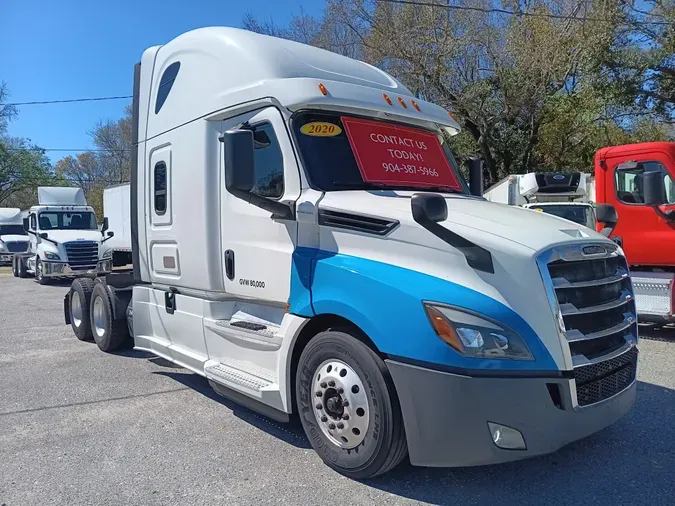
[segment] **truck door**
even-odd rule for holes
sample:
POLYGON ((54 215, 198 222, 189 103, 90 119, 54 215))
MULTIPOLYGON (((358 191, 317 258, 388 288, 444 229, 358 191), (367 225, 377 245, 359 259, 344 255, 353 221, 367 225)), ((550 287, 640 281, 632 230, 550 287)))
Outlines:
POLYGON ((642 183, 642 177, 645 172, 660 172, 663 176, 666 189, 666 202, 672 207, 675 202, 675 179, 668 169, 672 169, 675 165, 666 153, 655 153, 647 158, 639 160, 636 167, 631 167, 629 161, 635 161, 635 156, 624 159, 618 158, 611 160, 608 164, 614 176, 606 179, 606 201, 616 207, 619 219, 613 235, 623 238, 623 248, 630 263, 634 265, 669 265, 672 261, 672 253, 675 249, 675 227, 657 215, 655 211, 644 204, 644 193, 642 183))
MULTIPOLYGON (((289 300, 292 257, 297 241, 297 223, 293 221, 272 219, 272 214, 226 192, 224 177, 221 183, 221 217, 224 285, 226 292, 238 298, 266 304, 284 306, 289 300)), ((223 123, 224 130, 238 126, 254 130, 255 190, 261 196, 293 204, 300 195, 300 179, 298 166, 287 129, 280 112, 275 107, 269 107, 261 111, 253 112, 223 123)), ((223 159, 221 146, 221 165, 223 159)))

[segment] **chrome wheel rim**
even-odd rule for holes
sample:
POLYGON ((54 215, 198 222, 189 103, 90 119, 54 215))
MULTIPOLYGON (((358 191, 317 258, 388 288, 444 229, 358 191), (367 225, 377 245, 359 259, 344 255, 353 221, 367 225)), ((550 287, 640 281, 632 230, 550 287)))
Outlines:
POLYGON ((317 422, 325 436, 340 448, 349 449, 357 447, 362 443, 366 435, 369 423, 369 406, 365 388, 361 379, 351 366, 339 360, 333 359, 323 362, 316 370, 313 377, 313 411, 317 422))
POLYGON ((74 291, 71 296, 71 317, 74 325, 79 328, 82 322, 82 307, 80 295, 78 292, 74 291))
POLYGON ((38 280, 42 279, 43 275, 42 263, 39 260, 37 263, 37 274, 38 280))
POLYGON ((93 309, 94 321, 95 332, 99 337, 103 337, 105 333, 105 319, 103 303, 103 299, 100 297, 96 297, 94 303, 93 309))

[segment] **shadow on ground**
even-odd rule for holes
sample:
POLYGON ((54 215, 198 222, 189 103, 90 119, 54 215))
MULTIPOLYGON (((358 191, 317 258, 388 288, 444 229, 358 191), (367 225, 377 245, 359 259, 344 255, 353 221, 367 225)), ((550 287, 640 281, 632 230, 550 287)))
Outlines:
MULTIPOLYGON (((471 468, 439 469, 413 467, 407 461, 386 475, 365 481, 366 485, 409 499, 436 504, 530 504, 535 505, 578 504, 637 505, 673 504, 672 499, 675 495, 675 423, 675 390, 639 381, 636 406, 614 425, 581 441, 572 444, 551 455, 507 464, 471 468)), ((311 448, 299 423, 281 424, 216 394, 201 375, 175 370, 154 373, 169 377, 230 409, 235 416, 285 442, 299 448, 311 448)), ((675 329, 641 328, 641 338, 675 341, 675 329)), ((148 358, 159 365, 171 368, 176 367, 162 359, 156 359, 147 354, 129 350, 121 355, 137 358, 148 358)), ((452 430, 452 421, 448 419, 448 431, 452 430)))

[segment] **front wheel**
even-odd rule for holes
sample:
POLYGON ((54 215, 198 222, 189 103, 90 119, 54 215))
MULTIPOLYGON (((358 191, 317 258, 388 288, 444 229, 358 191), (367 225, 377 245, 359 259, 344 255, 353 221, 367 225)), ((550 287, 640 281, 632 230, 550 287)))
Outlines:
POLYGON ((367 345, 348 333, 339 331, 325 331, 311 340, 300 357, 296 377, 296 396, 298 410, 303 427, 314 449, 327 465, 344 475, 356 479, 365 479, 384 473, 398 465, 407 456, 407 445, 401 412, 392 381, 385 364, 367 345))
POLYGON ((19 277, 18 266, 18 258, 16 255, 12 257, 12 272, 14 277, 19 277))
POLYGON ((37 281, 40 285, 44 285, 48 284, 48 279, 44 277, 44 269, 42 261, 38 257, 36 260, 36 272, 35 276, 37 281))

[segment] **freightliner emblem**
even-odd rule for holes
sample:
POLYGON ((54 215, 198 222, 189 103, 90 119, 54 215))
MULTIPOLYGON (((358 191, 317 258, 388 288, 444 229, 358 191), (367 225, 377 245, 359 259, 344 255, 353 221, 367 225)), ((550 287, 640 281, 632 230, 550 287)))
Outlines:
POLYGON ((596 245, 589 245, 591 246, 586 246, 582 248, 582 253, 585 255, 593 255, 604 254, 606 253, 606 249, 602 246, 596 245))

